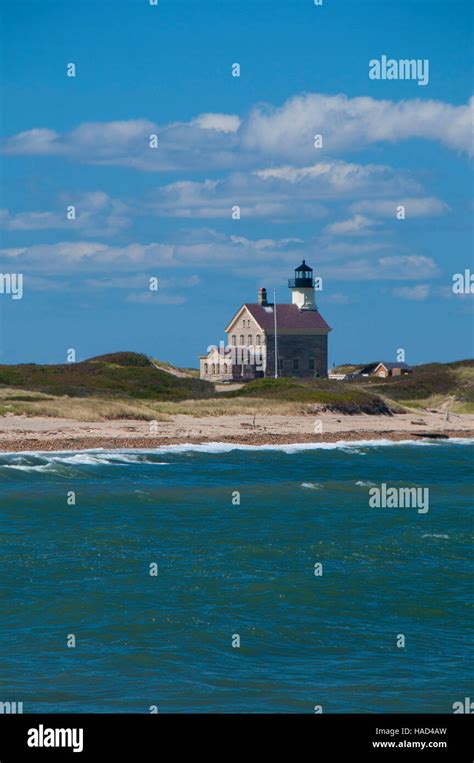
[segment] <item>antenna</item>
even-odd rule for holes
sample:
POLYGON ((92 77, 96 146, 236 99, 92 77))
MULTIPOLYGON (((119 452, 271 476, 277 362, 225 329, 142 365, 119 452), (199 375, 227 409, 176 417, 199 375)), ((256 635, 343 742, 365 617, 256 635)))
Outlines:
POLYGON ((278 355, 277 332, 277 312, 276 295, 276 291, 274 288, 273 292, 274 298, 274 336, 275 358, 275 375, 274 373, 275 378, 278 378, 278 355))

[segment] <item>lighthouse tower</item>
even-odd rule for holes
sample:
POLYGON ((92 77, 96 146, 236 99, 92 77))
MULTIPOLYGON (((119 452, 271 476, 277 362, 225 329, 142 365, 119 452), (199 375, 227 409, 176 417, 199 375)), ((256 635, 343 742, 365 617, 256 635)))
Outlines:
POLYGON ((313 276, 313 269, 306 264, 304 259, 302 263, 294 272, 294 279, 289 279, 288 285, 292 292, 292 304, 296 305, 301 310, 317 310, 315 299, 315 282, 313 276))

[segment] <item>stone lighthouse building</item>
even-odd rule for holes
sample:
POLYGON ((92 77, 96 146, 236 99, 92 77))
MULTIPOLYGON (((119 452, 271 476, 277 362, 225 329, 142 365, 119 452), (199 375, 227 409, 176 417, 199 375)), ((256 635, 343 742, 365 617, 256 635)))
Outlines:
POLYGON ((200 378, 212 381, 245 381, 268 376, 303 377, 328 376, 328 335, 331 330, 319 311, 315 299, 315 281, 312 268, 303 261, 288 283, 291 293, 291 304, 275 304, 269 303, 266 288, 259 289, 257 303, 244 303, 226 327, 227 343, 221 342, 219 346, 209 346, 207 355, 200 356, 200 378))

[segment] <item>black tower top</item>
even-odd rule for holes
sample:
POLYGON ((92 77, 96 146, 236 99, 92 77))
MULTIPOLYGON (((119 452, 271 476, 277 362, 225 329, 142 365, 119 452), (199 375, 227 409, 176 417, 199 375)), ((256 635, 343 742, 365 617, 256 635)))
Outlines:
POLYGON ((305 259, 302 263, 295 271, 295 279, 289 279, 288 284, 289 288, 314 288, 314 283, 313 272, 312 268, 306 265, 305 259))

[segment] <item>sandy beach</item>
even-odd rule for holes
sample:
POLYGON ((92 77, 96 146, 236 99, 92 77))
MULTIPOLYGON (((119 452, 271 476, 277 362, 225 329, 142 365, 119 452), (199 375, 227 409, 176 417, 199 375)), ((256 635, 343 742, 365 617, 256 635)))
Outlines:
POLYGON ((418 439, 424 435, 436 434, 448 437, 474 437, 474 414, 450 415, 448 422, 444 412, 429 412, 421 414, 407 413, 390 416, 356 415, 352 416, 324 413, 317 415, 274 416, 230 415, 199 417, 184 415, 170 416, 168 421, 151 422, 134 420, 121 420, 89 422, 58 418, 8 415, 0 419, 0 451, 44 451, 101 448, 153 448, 169 444, 223 442, 255 445, 378 439, 400 440, 418 439))

